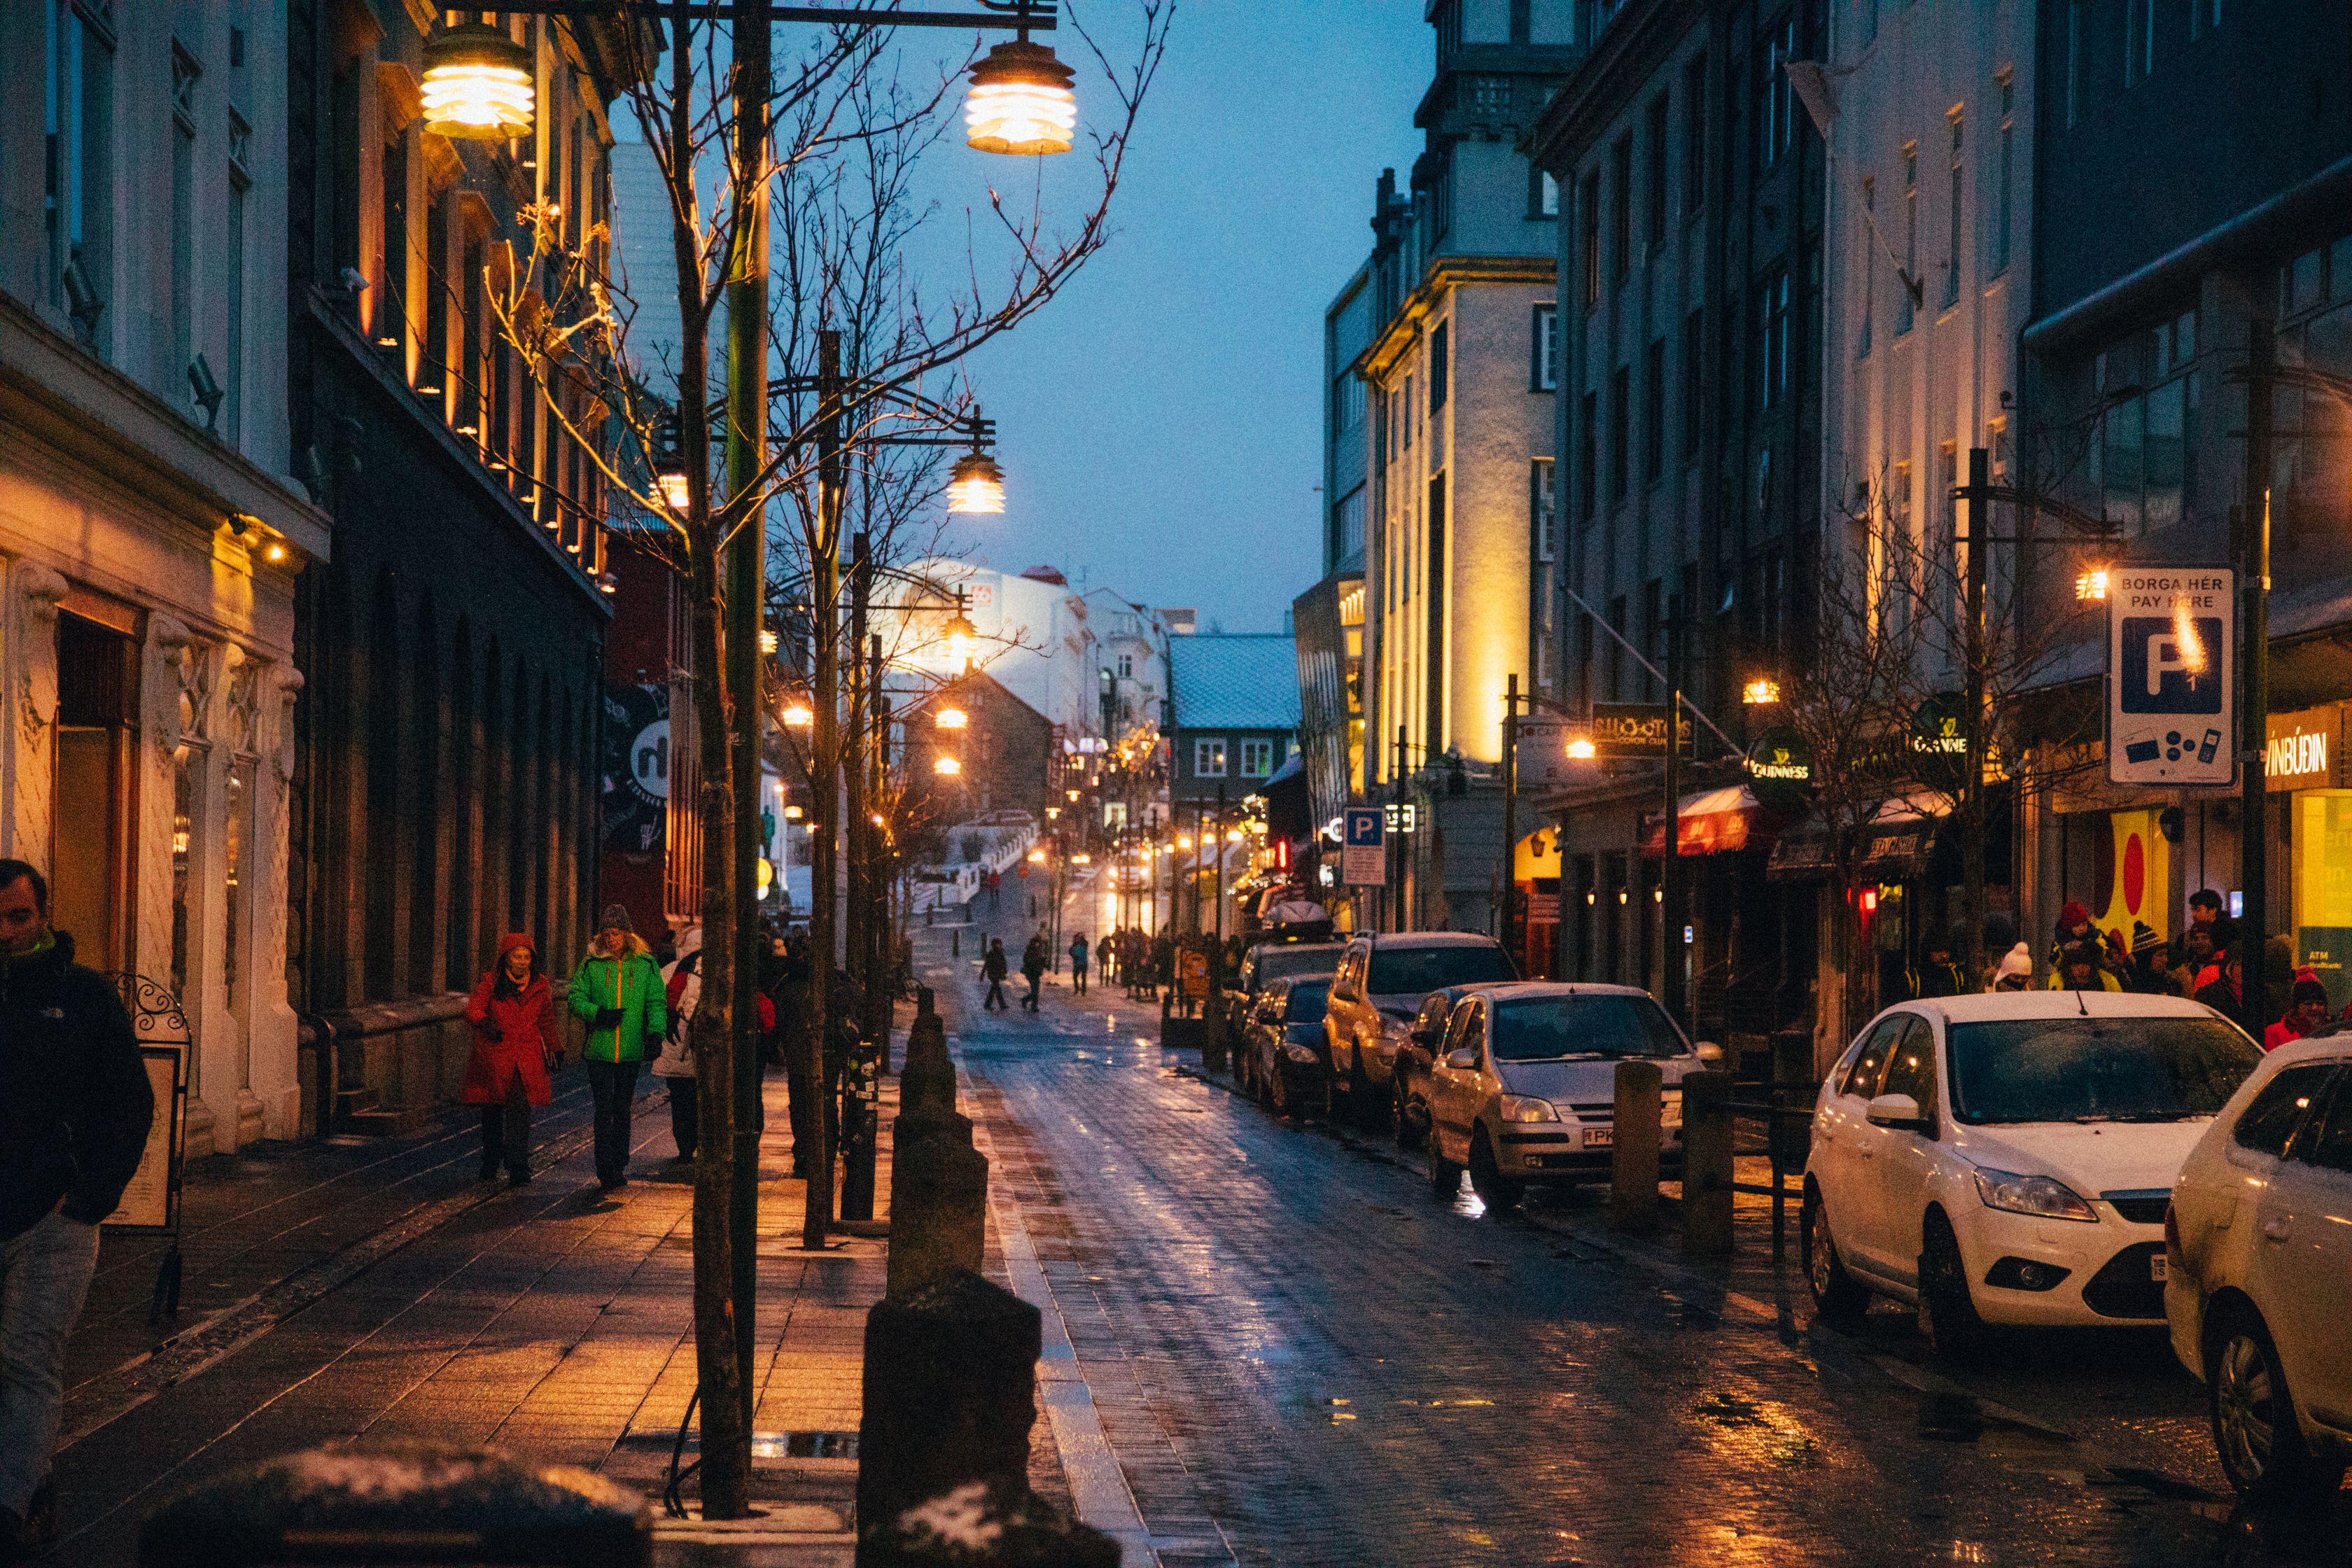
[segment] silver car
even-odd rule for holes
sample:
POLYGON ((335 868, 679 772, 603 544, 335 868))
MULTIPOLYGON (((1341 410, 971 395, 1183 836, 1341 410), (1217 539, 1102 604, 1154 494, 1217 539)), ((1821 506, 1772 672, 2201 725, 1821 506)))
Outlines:
POLYGON ((1465 1168, 1489 1209, 1515 1206, 1529 1183, 1565 1184, 1606 1179, 1611 1169, 1617 1063, 1633 1058, 1657 1061, 1664 1084, 1661 1163, 1677 1164, 1681 1155, 1681 1079, 1721 1057, 1713 1046, 1693 1046, 1646 991, 1616 985, 1515 982, 1475 986, 1455 1002, 1429 1071, 1427 1166, 1434 1196, 1453 1198, 1465 1168))

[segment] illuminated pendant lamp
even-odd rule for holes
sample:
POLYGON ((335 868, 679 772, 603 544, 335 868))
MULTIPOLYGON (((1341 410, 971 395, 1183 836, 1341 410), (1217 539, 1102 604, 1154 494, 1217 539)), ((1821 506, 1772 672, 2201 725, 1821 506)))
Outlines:
POLYGON ((974 451, 957 460, 947 489, 949 511, 952 514, 1002 514, 1004 510, 1004 490, 1003 474, 997 464, 985 453, 974 451))
POLYGON ((421 97, 425 131, 447 137, 490 141, 526 137, 531 133, 535 102, 532 61, 529 52, 497 26, 476 22, 453 25, 425 42, 421 97))
POLYGON ((972 68, 965 110, 968 146, 992 153, 1037 155, 1066 153, 1072 149, 1076 116, 1073 71, 1058 60, 1051 47, 1023 39, 997 45, 972 68))

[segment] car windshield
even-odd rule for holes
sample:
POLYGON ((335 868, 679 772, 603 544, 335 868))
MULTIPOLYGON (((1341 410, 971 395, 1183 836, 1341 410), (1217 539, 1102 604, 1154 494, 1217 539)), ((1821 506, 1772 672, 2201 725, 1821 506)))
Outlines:
POLYGON ((1272 947, 1261 950, 1257 956, 1256 978, 1260 985, 1275 979, 1304 974, 1329 973, 1335 970, 1342 950, 1335 946, 1301 946, 1297 947, 1272 947))
POLYGON ((1662 1009, 1647 996, 1603 995, 1552 995, 1501 1000, 1494 1005, 1493 1055, 1498 1061, 1527 1061, 1579 1058, 1619 1058, 1675 1057, 1687 1047, 1662 1009))
POLYGON ((1507 981, 1516 978, 1506 952, 1498 946, 1480 942, 1423 947, 1376 947, 1371 955, 1366 990, 1376 996, 1407 994, 1416 996, 1450 986, 1507 981))
POLYGON ((1294 1024, 1320 1022, 1325 1016, 1330 983, 1328 978, 1296 983, 1287 993, 1284 1021, 1294 1024))
POLYGON ((2076 1017, 1953 1024, 1948 1032, 1952 1110, 1957 1121, 1971 1124, 2074 1121, 2173 1121, 2216 1114, 2260 1059, 2261 1051, 2231 1025, 2211 1017, 2076 1017))

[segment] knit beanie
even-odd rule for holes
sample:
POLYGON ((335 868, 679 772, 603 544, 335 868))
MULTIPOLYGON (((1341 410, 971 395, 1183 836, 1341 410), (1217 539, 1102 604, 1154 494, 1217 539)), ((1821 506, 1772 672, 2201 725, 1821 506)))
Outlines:
POLYGON ((1996 979, 2015 977, 2029 979, 2032 972, 2032 961, 2028 945, 2021 941, 2002 957, 1996 972, 1996 979))
POLYGON ((622 903, 614 902, 606 907, 600 917, 598 930, 616 929, 634 934, 634 925, 628 910, 622 903))

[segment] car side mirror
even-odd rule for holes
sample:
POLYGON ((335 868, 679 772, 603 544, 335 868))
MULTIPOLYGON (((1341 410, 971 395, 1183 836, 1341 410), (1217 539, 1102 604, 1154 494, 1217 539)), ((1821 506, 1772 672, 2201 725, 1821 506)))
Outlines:
POLYGON ((1721 1046, 1711 1041, 1701 1041, 1695 1046, 1695 1053, 1698 1059, 1710 1064, 1720 1063, 1726 1055, 1721 1046))
POLYGON ((1922 1114, 1915 1097, 1900 1093, 1881 1094, 1868 1102, 1865 1118, 1871 1124, 1892 1129, 1922 1132, 1931 1131, 1931 1124, 1922 1114))
POLYGON ((1428 1026, 1414 1026, 1408 1031, 1410 1038, 1413 1044, 1427 1048, 1433 1048, 1437 1042, 1438 1031, 1428 1026))
POLYGON ((1475 1048, 1465 1047, 1449 1053, 1445 1059, 1445 1065, 1449 1069, 1465 1071, 1475 1070, 1478 1064, 1478 1054, 1475 1048))

